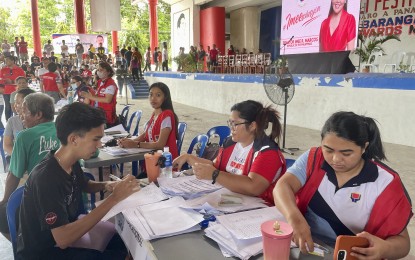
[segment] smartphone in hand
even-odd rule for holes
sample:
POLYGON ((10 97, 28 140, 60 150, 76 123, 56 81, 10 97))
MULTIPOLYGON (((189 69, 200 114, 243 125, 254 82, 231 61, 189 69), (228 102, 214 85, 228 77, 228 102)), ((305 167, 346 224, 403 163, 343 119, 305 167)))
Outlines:
POLYGON ((351 248, 354 247, 367 247, 369 246, 369 242, 366 238, 362 237, 354 236, 349 236, 341 235, 337 237, 334 251, 333 258, 335 260, 357 260, 357 258, 350 255, 351 251, 352 252, 351 248))

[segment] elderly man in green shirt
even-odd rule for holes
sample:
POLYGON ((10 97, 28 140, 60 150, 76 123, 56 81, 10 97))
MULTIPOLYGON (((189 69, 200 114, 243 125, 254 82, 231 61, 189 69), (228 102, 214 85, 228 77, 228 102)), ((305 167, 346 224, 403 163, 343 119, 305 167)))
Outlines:
POLYGON ((54 100, 47 95, 42 93, 34 93, 25 97, 23 104, 22 115, 22 121, 26 129, 19 133, 16 138, 11 157, 10 165, 5 187, 5 191, 3 199, 0 203, 0 232, 10 240, 6 214, 6 208, 9 197, 17 187, 21 179, 25 173, 29 174, 34 167, 41 161, 50 150, 55 150, 60 147, 60 143, 56 135, 56 130, 54 122, 54 100))

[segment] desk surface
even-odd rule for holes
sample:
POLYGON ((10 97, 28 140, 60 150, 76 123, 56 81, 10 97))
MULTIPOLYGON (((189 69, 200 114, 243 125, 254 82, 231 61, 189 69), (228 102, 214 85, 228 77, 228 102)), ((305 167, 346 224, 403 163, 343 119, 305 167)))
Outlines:
MULTIPOLYGON (((204 235, 204 231, 193 232, 170 237, 162 238, 149 241, 154 249, 154 253, 159 260, 170 259, 196 259, 201 260, 224 259, 228 259, 223 256, 216 242, 205 236, 204 235)), ((301 254, 298 248, 292 248, 290 256, 290 260, 323 260, 323 258, 318 256, 301 254)), ((260 259, 264 259, 262 254, 249 258, 255 260, 260 259)), ((333 259, 332 255, 325 255, 324 259, 333 259)), ((235 257, 231 259, 240 259, 235 257)))
POLYGON ((114 156, 107 153, 101 150, 99 156, 95 158, 89 159, 84 161, 84 167, 89 168, 95 168, 112 165, 113 164, 117 164, 135 161, 142 160, 144 159, 144 154, 148 152, 148 151, 138 153, 119 156, 114 156))

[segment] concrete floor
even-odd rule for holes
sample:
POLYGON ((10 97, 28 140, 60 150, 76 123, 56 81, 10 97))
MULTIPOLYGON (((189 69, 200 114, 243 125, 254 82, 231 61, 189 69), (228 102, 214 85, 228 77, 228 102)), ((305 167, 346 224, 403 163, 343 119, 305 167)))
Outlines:
MULTIPOLYGON (((178 116, 180 121, 186 122, 188 126, 185 136, 182 151, 186 151, 193 137, 200 133, 206 133, 211 127, 219 125, 225 125, 229 115, 215 113, 204 110, 191 107, 174 102, 174 107, 175 111, 178 116)), ((413 163, 415 156, 415 147, 406 146, 384 143, 386 154, 388 159, 387 164, 399 173, 412 199, 415 198, 415 174, 413 163)), ((300 150, 293 156, 286 154, 286 158, 296 158, 309 148, 313 146, 318 146, 320 142, 320 135, 319 131, 292 126, 287 126, 286 147, 298 147, 300 150)), ((140 124, 140 131, 145 123, 151 116, 152 109, 147 99, 127 100, 131 104, 130 115, 135 111, 139 109, 143 111, 143 115, 140 124)), ((12 255, 11 244, 1 236, 0 241, 0 259, 4 260, 13 259, 12 255)), ((411 254, 415 256, 415 219, 413 218, 410 222, 408 227, 411 238, 411 254)), ((4 188, 3 184, 6 175, 0 172, 0 196, 2 199, 4 188)), ((118 107, 117 111, 121 111, 126 103, 125 98, 118 98, 118 107)), ((277 107, 281 111, 284 107, 277 107)), ((229 104, 229 108, 233 105, 234 104, 229 104)))

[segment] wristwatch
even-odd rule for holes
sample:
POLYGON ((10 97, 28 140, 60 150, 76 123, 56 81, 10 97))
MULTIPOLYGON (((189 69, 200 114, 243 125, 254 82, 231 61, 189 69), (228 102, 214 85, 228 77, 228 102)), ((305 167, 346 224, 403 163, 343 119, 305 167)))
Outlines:
POLYGON ((218 169, 215 169, 212 174, 212 184, 215 184, 216 182, 216 180, 220 172, 218 169))

